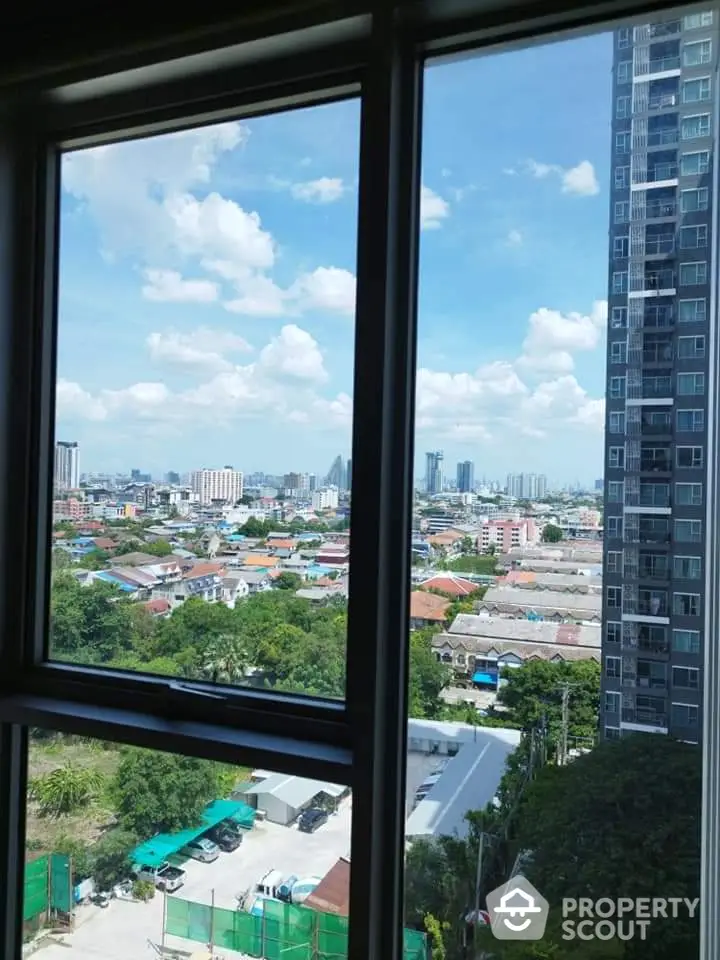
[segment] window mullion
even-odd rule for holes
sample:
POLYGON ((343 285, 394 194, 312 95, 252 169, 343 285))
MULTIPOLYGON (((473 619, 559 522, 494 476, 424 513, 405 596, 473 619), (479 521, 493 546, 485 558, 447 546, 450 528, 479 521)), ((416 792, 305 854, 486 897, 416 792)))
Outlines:
POLYGON ((351 893, 350 956, 359 960, 382 956, 390 960, 401 957, 407 708, 407 661, 415 362, 417 253, 421 91, 421 67, 410 39, 388 8, 374 18, 370 59, 363 91, 361 136, 356 357, 354 395, 352 558, 350 580, 347 699, 355 747, 351 893))
POLYGON ((23 887, 25 856, 25 802, 27 778, 27 729, 16 725, 0 724, 0 878, 0 955, 9 960, 22 957, 23 911, 23 887))

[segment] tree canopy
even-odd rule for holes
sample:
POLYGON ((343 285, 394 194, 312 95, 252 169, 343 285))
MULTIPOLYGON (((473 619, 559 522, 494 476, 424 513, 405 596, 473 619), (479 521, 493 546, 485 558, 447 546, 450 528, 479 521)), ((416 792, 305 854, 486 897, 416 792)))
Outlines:
POLYGON ((542 533, 542 541, 548 543, 555 543, 561 541, 563 538, 563 533, 560 527, 551 523, 549 523, 544 526, 542 533))

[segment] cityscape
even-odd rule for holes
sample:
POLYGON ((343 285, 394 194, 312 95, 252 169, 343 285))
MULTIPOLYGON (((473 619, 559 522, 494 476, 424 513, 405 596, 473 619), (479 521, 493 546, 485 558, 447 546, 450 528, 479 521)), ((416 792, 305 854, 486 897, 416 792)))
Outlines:
MULTIPOLYGON (((408 661, 404 952, 407 960, 667 960, 698 955, 697 916, 653 914, 644 948, 619 933, 582 946, 567 937, 565 905, 573 899, 699 897, 707 481, 711 322, 717 273, 714 160, 718 130, 718 10, 712 9, 616 29, 539 50, 559 98, 569 67, 612 70, 605 87, 587 86, 607 121, 588 130, 611 158, 604 181, 598 160, 506 160, 503 232, 485 245, 489 310, 504 268, 507 323, 479 323, 456 305, 458 251, 444 238, 473 196, 494 211, 491 189, 432 144, 435 190, 423 183, 414 493, 409 544, 408 629, 396 648, 408 661), (497 893, 525 883, 550 906, 536 945, 498 939, 497 893), (543 215, 560 218, 564 253, 532 266, 530 221, 520 224, 523 190, 554 190, 543 215), (562 202, 588 202, 602 192, 607 203, 586 236, 584 214, 560 212, 562 202), (532 308, 507 282, 524 271, 539 285, 532 308), (437 282, 428 251, 454 280, 437 282)), ((82 216, 98 231, 103 271, 141 272, 144 326, 117 334, 118 351, 132 350, 134 384, 106 360, 110 334, 98 354, 70 293, 61 309, 57 420, 53 479, 49 656, 66 664, 166 678, 213 696, 230 686, 337 701, 345 698, 348 604, 353 576, 352 348, 354 220, 338 211, 352 204, 358 111, 350 103, 327 106, 343 134, 326 147, 341 177, 294 182, 287 171, 262 187, 263 220, 221 195, 234 151, 254 146, 242 124, 208 128, 185 157, 170 136, 168 176, 142 174, 126 205, 158 217, 157 235, 141 241, 110 223, 106 176, 135 143, 67 160, 64 227, 73 251, 82 216), (283 197, 302 209, 281 245, 275 207, 283 197), (319 254, 341 266, 317 266, 299 220, 309 215, 319 254), (211 326, 208 311, 223 309, 238 325, 224 331, 211 326), (160 311, 169 305, 175 317, 161 328, 160 311)), ((348 785, 65 738, 34 731, 31 737, 26 905, 32 863, 52 890, 52 857, 61 857, 72 894, 62 936, 41 941, 52 899, 25 912, 42 960, 119 960, 112 943, 127 928, 135 949, 175 958, 218 946, 223 959, 275 957, 302 944, 307 960, 346 957, 353 797, 348 785), (337 948, 317 945, 330 929, 337 948)), ((426 113, 435 120, 465 81, 461 64, 427 70, 426 113)), ((513 50, 486 68, 509 85, 535 62, 513 50)), ((462 270, 473 283, 478 263, 469 254, 462 270)), ((301 172, 314 163, 302 139, 301 172)), ((318 135, 320 121, 306 113, 308 129, 318 135)), ((266 128, 257 122, 260 163, 266 128)))

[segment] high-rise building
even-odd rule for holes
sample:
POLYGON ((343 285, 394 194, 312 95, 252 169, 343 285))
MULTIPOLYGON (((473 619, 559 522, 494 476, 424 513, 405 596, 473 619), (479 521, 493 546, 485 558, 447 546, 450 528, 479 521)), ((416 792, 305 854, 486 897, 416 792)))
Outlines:
POLYGON ((178 472, 172 471, 168 471, 165 477, 167 484, 178 485, 180 482, 180 476, 178 472))
POLYGON ((474 488, 474 463, 471 461, 464 461, 457 464, 457 491, 461 493, 471 492, 474 488))
POLYGON ((718 134, 718 8, 674 18, 667 15, 633 28, 624 27, 614 32, 613 105, 605 483, 603 649, 601 732, 606 739, 637 731, 668 733, 681 740, 698 741, 702 727, 704 571, 704 505, 706 495, 708 356, 709 318, 718 269, 712 212, 718 201, 712 185, 718 134))
POLYGON ((340 490, 344 490, 346 486, 346 473, 344 461, 342 456, 338 455, 334 460, 326 477, 326 485, 336 487, 340 490))
POLYGON ((547 479, 546 475, 541 474, 537 476, 537 499, 542 499, 546 497, 548 492, 547 479))
POLYGON ((508 495, 519 499, 534 500, 543 498, 547 493, 547 477, 544 475, 539 475, 532 473, 523 473, 519 474, 507 474, 506 491, 508 495))
POLYGON ((426 488, 426 492, 433 494, 441 493, 443 488, 443 465, 444 455, 442 451, 426 452, 426 472, 425 476, 426 488))
POLYGON ((235 504, 243 495, 243 473, 234 469, 230 466, 226 466, 221 469, 204 469, 193 471, 190 477, 190 482, 193 494, 198 498, 201 505, 207 505, 218 502, 235 504))
POLYGON ((352 459, 347 459, 346 464, 346 470, 345 481, 347 490, 351 491, 352 487, 352 459))
POLYGON ((54 483, 57 490, 79 489, 80 477, 79 464, 79 447, 77 442, 57 441, 55 447, 54 470, 54 483))

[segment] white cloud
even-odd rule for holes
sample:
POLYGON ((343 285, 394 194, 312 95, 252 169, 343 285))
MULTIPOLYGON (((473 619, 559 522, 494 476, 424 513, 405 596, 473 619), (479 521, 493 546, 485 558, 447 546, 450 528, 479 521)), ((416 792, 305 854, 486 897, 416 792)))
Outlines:
POLYGON ((354 315, 356 294, 356 278, 349 270, 333 267, 320 267, 310 273, 301 275, 289 289, 289 296, 301 311, 318 309, 348 315, 354 315))
POLYGON ((170 330, 163 333, 152 332, 147 339, 150 355, 153 360, 193 370, 212 373, 232 369, 233 365, 224 353, 250 352, 251 348, 243 338, 227 331, 216 331, 205 328, 199 328, 191 333, 185 334, 170 330))
POLYGON ((607 321, 607 301, 597 301, 593 304, 590 314, 585 315, 574 312, 563 314, 559 311, 541 307, 529 317, 529 331, 523 344, 523 353, 532 356, 542 356, 558 351, 566 351, 570 352, 592 350, 598 346, 607 321))
POLYGON ((317 341, 306 331, 293 324, 289 324, 283 327, 279 335, 275 337, 261 350, 259 363, 263 370, 275 377, 289 377, 318 383, 326 380, 328 376, 317 341))
POLYGON ((448 217, 450 212, 449 203, 427 186, 422 185, 421 190, 420 216, 422 229, 437 229, 442 225, 442 221, 448 217))
POLYGON ((515 229, 511 229, 508 233, 506 240, 507 246, 517 247, 522 245, 524 240, 523 235, 519 230, 515 229))
MULTIPOLYGON (((575 166, 567 168, 557 164, 550 164, 529 159, 523 165, 524 172, 537 179, 545 179, 551 176, 557 176, 561 185, 561 191, 566 194, 581 196, 592 196, 598 194, 600 190, 594 167, 590 161, 586 160, 581 161, 575 166)), ((515 169, 504 169, 505 173, 515 173, 515 169)))
POLYGON ((345 192, 345 188, 341 178, 334 178, 322 177, 315 180, 293 184, 290 190, 294 198, 307 202, 324 204, 333 202, 341 198, 345 192))
POLYGON ((103 404, 82 388, 78 383, 59 378, 56 385, 56 414, 58 419, 73 419, 102 420, 106 418, 107 412, 103 404))
POLYGON ((144 275, 147 282, 142 288, 142 294, 145 299, 160 302, 186 302, 207 303, 217 301, 219 294, 218 285, 210 281, 201 279, 183 279, 180 273, 172 270, 146 269, 144 275))

